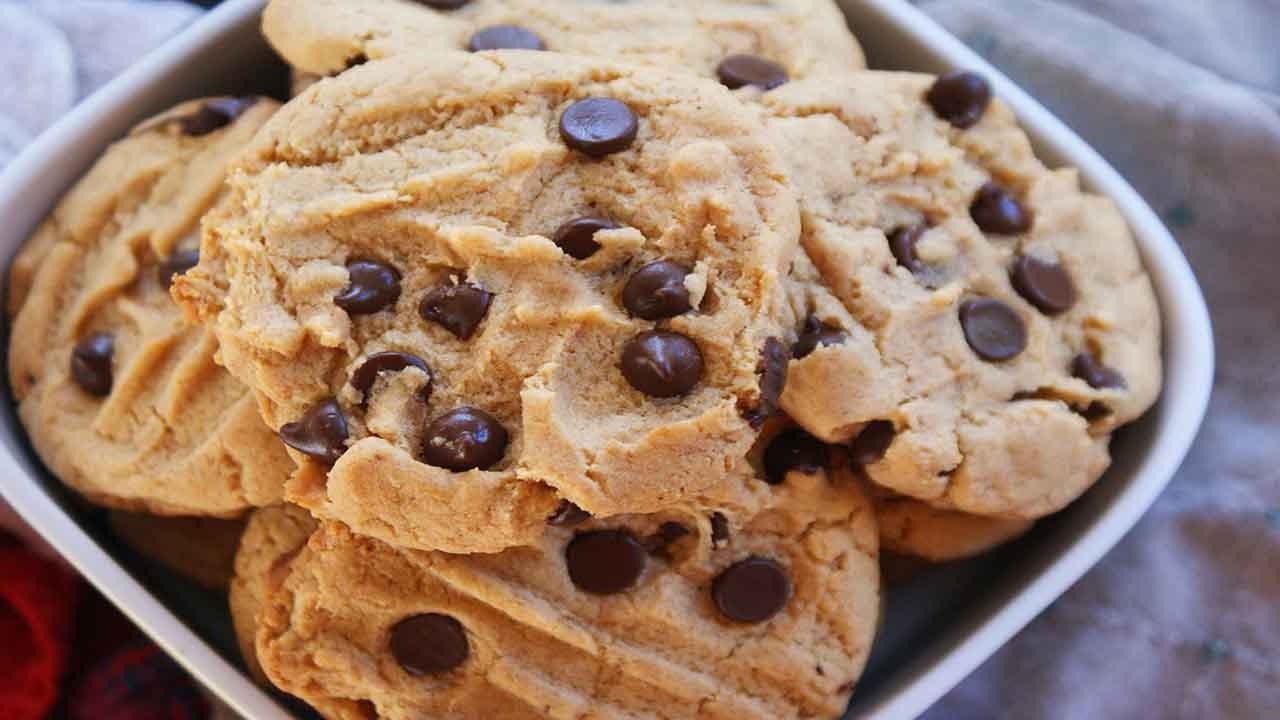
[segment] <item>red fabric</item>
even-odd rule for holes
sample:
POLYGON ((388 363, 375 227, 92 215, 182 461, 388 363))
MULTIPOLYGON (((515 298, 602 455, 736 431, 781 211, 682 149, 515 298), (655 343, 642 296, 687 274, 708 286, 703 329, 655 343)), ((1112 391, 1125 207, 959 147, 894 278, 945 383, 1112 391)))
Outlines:
POLYGON ((57 701, 59 683, 67 666, 69 641, 72 629, 79 587, 77 578, 62 567, 27 551, 6 535, 1 534, 5 539, 0 546, 0 648, 5 649, 0 654, 0 718, 16 720, 38 720, 46 716, 57 701))

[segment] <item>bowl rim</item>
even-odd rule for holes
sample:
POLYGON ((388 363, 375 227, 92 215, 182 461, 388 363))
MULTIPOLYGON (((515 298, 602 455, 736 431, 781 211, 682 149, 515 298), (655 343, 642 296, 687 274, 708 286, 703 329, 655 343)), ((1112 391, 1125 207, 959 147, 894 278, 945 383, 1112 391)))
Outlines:
MULTIPOLYGON (((906 0, 842 0, 912 38, 948 66, 972 68, 988 75, 998 96, 1010 106, 1038 146, 1077 167, 1089 187, 1113 199, 1131 226, 1159 297, 1164 327, 1165 387, 1159 429, 1127 488, 1116 496, 1087 531, 1017 593, 1001 599, 977 626, 954 629, 955 642, 938 643, 899 672, 900 677, 855 708, 859 717, 912 718, 925 710, 975 669, 1093 566, 1128 532, 1166 486, 1190 448, 1208 406, 1214 367, 1213 339, 1207 307, 1188 262, 1157 215, 1115 169, 1037 101, 906 0)), ((31 477, 20 459, 6 448, 0 455, 0 495, 76 569, 185 668, 244 717, 267 720, 291 717, 278 703, 212 649, 104 551, 31 477)), ((227 0, 73 109, 32 143, 0 175, 0 209, 34 193, 54 200, 68 184, 41 179, 42 172, 72 147, 107 138, 97 121, 106 116, 126 114, 164 75, 244 25, 261 10, 265 0, 227 0)))

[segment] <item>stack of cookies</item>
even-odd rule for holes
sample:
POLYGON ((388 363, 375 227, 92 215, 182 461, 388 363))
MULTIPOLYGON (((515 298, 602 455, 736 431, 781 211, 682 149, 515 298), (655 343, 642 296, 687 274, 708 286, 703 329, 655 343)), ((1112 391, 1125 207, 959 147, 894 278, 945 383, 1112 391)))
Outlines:
POLYGON ((832 1, 272 0, 262 30, 296 73, 298 94, 283 105, 266 98, 197 99, 143 123, 107 151, 22 250, 10 273, 10 379, 33 444, 53 472, 92 503, 164 516, 248 517, 230 582, 230 605, 250 672, 333 718, 713 718, 839 717, 860 675, 882 614, 879 550, 939 562, 973 555, 1014 537, 1088 490, 1109 464, 1108 437, 1153 404, 1161 380, 1158 307, 1125 221, 1108 200, 1082 192, 1073 169, 1049 170, 981 76, 871 72, 832 1))

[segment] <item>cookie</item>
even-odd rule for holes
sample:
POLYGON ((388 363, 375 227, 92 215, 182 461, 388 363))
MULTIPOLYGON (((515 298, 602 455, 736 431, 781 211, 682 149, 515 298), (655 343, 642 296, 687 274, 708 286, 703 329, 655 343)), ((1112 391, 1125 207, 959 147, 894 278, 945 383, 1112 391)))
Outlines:
POLYGON ((622 61, 674 67, 708 78, 718 78, 732 87, 752 86, 767 89, 789 79, 838 73, 864 67, 864 58, 839 9, 829 0, 706 0, 695 3, 671 0, 622 3, 597 0, 478 0, 446 3, 415 0, 271 0, 263 15, 263 33, 279 53, 295 68, 320 75, 333 75, 365 61, 407 53, 507 49, 543 50, 611 58, 622 61))
POLYGON ((162 514, 234 516, 250 506, 277 501, 293 465, 278 440, 259 418, 252 394, 214 362, 218 344, 212 331, 187 325, 169 294, 170 279, 196 263, 200 217, 220 199, 226 165, 277 107, 267 99, 213 98, 185 103, 139 126, 112 147, 65 197, 16 258, 11 269, 8 307, 13 318, 9 359, 10 382, 31 441, 49 468, 70 486, 96 503, 162 514))
POLYGON ((491 555, 460 555, 398 549, 326 522, 288 566, 287 578, 266 590, 255 649, 270 680, 332 718, 569 718, 592 717, 715 718, 839 717, 865 661, 880 607, 875 524, 869 504, 847 471, 794 473, 772 490, 772 506, 743 522, 732 511, 720 516, 680 511, 618 517, 550 528, 536 544, 491 555))
POLYGON ((226 591, 233 573, 233 561, 245 524, 244 519, 233 519, 198 517, 168 517, 114 510, 109 513, 109 524, 114 535, 137 553, 209 589, 226 591))
POLYGON ((914 499, 897 496, 884 496, 873 499, 882 548, 887 551, 935 562, 944 562, 972 557, 989 551, 1024 534, 1033 526, 1034 520, 1014 517, 1008 518, 973 515, 938 508, 914 499))
POLYGON ((898 493, 964 513, 1033 519, 1061 508, 1093 483, 1109 464, 1108 441, 1111 430, 1138 417, 1155 401, 1161 384, 1160 325, 1154 294, 1124 219, 1108 199, 1082 192, 1074 169, 1050 170, 1037 159, 1009 109, 991 96, 983 79, 964 73, 938 78, 915 74, 866 72, 835 79, 792 82, 760 97, 756 104, 788 163, 802 206, 802 243, 824 286, 844 309, 818 307, 792 329, 797 352, 781 404, 802 426, 828 442, 848 443, 851 454, 873 481, 898 493), (820 391, 851 382, 841 363, 851 366, 866 394, 820 391))
POLYGON ((315 85, 284 108, 260 133, 231 178, 232 202, 208 221, 202 263, 174 285, 182 304, 216 328, 228 368, 257 391, 267 419, 306 462, 288 488, 289 500, 396 546, 487 553, 534 541, 562 498, 596 516, 659 510, 731 482, 729 472, 754 442, 754 426, 775 410, 788 359, 776 319, 786 301, 782 277, 798 244, 798 212, 773 146, 726 88, 699 78, 549 53, 450 53, 372 62, 315 85))

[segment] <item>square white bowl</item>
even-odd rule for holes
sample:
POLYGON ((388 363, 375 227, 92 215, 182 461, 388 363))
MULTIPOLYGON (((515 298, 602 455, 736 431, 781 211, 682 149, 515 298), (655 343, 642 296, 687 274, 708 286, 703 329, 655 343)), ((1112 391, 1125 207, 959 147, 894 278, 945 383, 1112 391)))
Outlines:
MULTIPOLYGON (((1133 526, 1167 484, 1191 444, 1207 406, 1213 373, 1212 334, 1202 294, 1182 253, 1155 214, 1116 171, 1048 111, 973 52, 903 0, 841 0, 874 68, 930 71, 962 67, 985 73, 998 95, 1014 109, 1047 164, 1078 166, 1089 189, 1112 197, 1131 224, 1160 300, 1164 325, 1165 391, 1158 405, 1139 422, 1119 433, 1113 443, 1114 464, 1101 482, 1067 510, 1038 524, 1025 538, 982 558, 935 568, 887 594, 885 622, 866 673, 850 707, 849 717, 909 718, 919 714, 959 682, 1085 573, 1133 526)), ((281 85, 276 62, 257 30, 262 0, 229 0, 73 110, 38 139, 0 175, 0 255, 7 263, 57 200, 109 144, 139 120, 186 98, 281 85)), ((240 713, 255 720, 290 717, 288 713, 232 663, 234 643, 224 622, 208 622, 209 614, 225 616, 225 599, 212 594, 173 593, 162 576, 138 570, 138 560, 117 549, 101 529, 87 523, 31 451, 13 409, 7 384, 0 388, 6 407, 0 414, 0 494, 91 582, 193 674, 240 713)))

